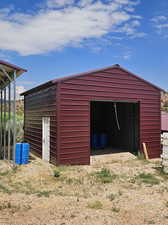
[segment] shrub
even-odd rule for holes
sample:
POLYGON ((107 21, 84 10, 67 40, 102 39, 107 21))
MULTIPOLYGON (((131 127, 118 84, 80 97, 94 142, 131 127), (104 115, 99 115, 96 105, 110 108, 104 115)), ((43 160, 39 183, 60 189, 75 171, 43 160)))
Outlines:
POLYGON ((54 170, 54 177, 58 178, 59 176, 60 178, 61 173, 57 170, 54 170))
POLYGON ((39 197, 44 197, 42 196, 46 197, 49 197, 51 193, 50 191, 40 191, 42 192, 38 192, 37 195, 39 197))
POLYGON ((97 201, 90 203, 88 203, 88 208, 95 209, 102 209, 103 207, 103 206, 101 202, 97 200, 97 201))
POLYGON ((4 185, 0 184, 0 192, 5 192, 3 193, 11 194, 11 191, 6 187, 4 185))
POLYGON ((68 184, 82 184, 83 183, 82 179, 78 178, 69 178, 65 179, 65 182, 68 184))
POLYGON ((140 173, 140 174, 136 176, 136 179, 140 180, 142 182, 148 184, 155 185, 160 183, 160 180, 153 175, 149 173, 145 174, 147 173, 140 173))
POLYGON ((111 201, 115 200, 116 196, 115 194, 112 193, 106 197, 111 201))
POLYGON ((98 181, 100 181, 102 183, 109 183, 113 182, 113 180, 118 176, 115 174, 111 173, 111 171, 105 168, 101 169, 103 170, 94 173, 93 176, 94 174, 98 181))
POLYGON ((112 210, 113 212, 117 213, 121 210, 119 208, 113 207, 112 210))

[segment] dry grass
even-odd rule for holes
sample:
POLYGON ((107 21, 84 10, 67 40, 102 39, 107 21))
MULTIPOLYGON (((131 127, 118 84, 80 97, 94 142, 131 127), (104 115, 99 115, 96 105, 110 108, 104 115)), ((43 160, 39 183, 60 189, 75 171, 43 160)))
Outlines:
POLYGON ((11 169, 7 163, 1 162, 0 183, 0 224, 22 225, 24 220, 24 225, 46 225, 91 225, 109 225, 113 224, 118 225, 142 225, 151 224, 164 225, 168 224, 168 215, 167 211, 168 203, 168 182, 167 175, 163 174, 161 170, 159 161, 146 161, 137 159, 128 154, 118 154, 92 158, 92 166, 62 166, 56 167, 46 163, 37 158, 36 160, 32 160, 30 164, 11 169), (1 220, 5 221, 2 224, 1 220))
POLYGON ((100 201, 96 200, 96 201, 88 203, 88 208, 95 209, 102 209, 103 207, 103 205, 100 201))

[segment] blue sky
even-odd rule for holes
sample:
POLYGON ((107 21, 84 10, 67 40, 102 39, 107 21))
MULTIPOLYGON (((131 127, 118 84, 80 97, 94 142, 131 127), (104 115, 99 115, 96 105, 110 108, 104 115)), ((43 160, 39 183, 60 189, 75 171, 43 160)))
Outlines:
POLYGON ((168 0, 75 0, 0 0, 0 59, 6 60, 29 70, 17 80, 18 91, 22 92, 42 83, 55 78, 112 65, 117 63, 134 73, 155 84, 168 91, 168 0))

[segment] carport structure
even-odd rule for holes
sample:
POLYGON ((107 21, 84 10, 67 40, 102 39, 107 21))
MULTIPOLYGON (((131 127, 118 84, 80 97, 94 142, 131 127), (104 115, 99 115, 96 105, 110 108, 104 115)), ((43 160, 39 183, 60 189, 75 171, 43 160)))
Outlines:
POLYGON ((15 162, 15 154, 16 134, 16 78, 26 71, 26 70, 19 67, 11 64, 7 62, 0 60, 0 155, 2 159, 5 159, 9 161, 12 160, 15 162), (11 132, 11 128, 12 126, 12 130, 11 132), (8 120, 8 125, 7 123, 8 120))

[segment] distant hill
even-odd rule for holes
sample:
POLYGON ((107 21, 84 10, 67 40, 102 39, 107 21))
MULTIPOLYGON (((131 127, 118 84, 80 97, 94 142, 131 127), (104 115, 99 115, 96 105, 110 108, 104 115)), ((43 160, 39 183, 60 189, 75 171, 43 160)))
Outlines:
POLYGON ((166 93, 162 93, 161 98, 161 110, 164 111, 168 112, 168 92, 166 93))

